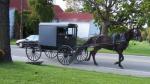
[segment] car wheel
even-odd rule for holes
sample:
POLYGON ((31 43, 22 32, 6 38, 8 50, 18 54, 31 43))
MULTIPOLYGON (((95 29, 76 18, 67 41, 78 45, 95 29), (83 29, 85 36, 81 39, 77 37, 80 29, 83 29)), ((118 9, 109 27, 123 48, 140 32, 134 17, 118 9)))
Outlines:
POLYGON ((23 48, 23 43, 19 43, 19 47, 22 48, 23 48))

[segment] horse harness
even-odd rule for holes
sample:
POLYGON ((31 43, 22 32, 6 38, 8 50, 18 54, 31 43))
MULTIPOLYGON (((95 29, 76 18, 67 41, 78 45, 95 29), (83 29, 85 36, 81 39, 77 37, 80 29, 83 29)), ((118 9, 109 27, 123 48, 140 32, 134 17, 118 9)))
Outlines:
POLYGON ((116 34, 112 36, 112 43, 115 50, 116 44, 119 44, 123 42, 126 42, 125 33, 119 33, 121 34, 116 34))
POLYGON ((115 49, 117 43, 118 44, 119 44, 123 42, 126 42, 125 33, 122 33, 114 35, 112 37, 112 43, 97 43, 97 40, 103 35, 99 35, 92 38, 93 42, 91 43, 93 44, 85 45, 85 47, 89 46, 93 46, 104 45, 113 45, 113 49, 115 49), (119 38, 117 37, 119 34, 119 38))

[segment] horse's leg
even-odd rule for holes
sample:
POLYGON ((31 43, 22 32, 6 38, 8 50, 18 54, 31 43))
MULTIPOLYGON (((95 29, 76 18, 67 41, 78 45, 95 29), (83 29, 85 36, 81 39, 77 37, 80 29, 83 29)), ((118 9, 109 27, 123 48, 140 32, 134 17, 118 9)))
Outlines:
POLYGON ((94 54, 95 51, 97 52, 97 50, 101 49, 101 48, 94 48, 94 50, 90 51, 90 53, 87 59, 86 59, 86 61, 89 61, 92 55, 94 54), (97 49, 97 50, 96 49, 97 49))
POLYGON ((119 56, 119 65, 118 63, 119 67, 123 69, 123 67, 121 63, 124 59, 124 57, 122 53, 120 53, 119 56))
POLYGON ((124 59, 124 57, 122 53, 123 52, 118 52, 119 56, 119 61, 114 64, 118 64, 119 67, 123 69, 123 67, 121 63, 124 59))
POLYGON ((100 48, 99 47, 95 47, 93 51, 92 50, 91 54, 93 58, 94 64, 97 65, 98 65, 98 64, 95 59, 95 56, 97 52, 100 48))
POLYGON ((88 58, 89 60, 88 52, 88 48, 87 46, 84 50, 86 56, 85 61, 89 61, 88 58))
POLYGON ((116 50, 117 54, 118 52, 119 57, 118 61, 113 64, 116 64, 114 65, 119 64, 119 60, 122 59, 120 57, 120 53, 123 53, 120 51, 116 50))
MULTIPOLYGON (((121 59, 121 63, 124 59, 124 56, 123 56, 119 59, 121 59)), ((118 61, 113 64, 119 64, 119 61, 118 61)))
POLYGON ((89 61, 91 57, 92 53, 92 51, 90 51, 90 53, 86 60, 87 61, 89 61))

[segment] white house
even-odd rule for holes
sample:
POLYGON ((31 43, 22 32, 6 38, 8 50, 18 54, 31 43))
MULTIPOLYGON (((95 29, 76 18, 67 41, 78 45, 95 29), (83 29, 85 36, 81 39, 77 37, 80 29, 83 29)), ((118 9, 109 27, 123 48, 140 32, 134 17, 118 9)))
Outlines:
POLYGON ((98 27, 96 27, 94 23, 92 14, 85 12, 65 12, 57 5, 54 6, 54 11, 55 15, 54 22, 65 23, 73 23, 78 25, 78 37, 83 38, 88 38, 95 35, 99 34, 99 32, 100 32, 98 27))
POLYGON ((14 21, 15 9, 11 8, 9 10, 9 16, 10 22, 9 20, 10 24, 10 38, 14 37, 13 36, 14 30, 14 21))
POLYGON ((10 4, 9 13, 10 27, 10 38, 12 38, 14 33, 14 29, 15 15, 15 11, 17 10, 20 14, 20 12, 28 9, 28 4, 27 0, 10 0, 10 4))

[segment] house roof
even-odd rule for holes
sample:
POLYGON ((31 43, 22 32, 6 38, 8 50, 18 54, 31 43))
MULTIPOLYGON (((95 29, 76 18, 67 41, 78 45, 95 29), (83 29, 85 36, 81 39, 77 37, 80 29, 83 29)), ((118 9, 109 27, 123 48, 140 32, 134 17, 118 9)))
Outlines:
POLYGON ((53 9, 56 14, 57 14, 65 12, 59 7, 61 6, 55 5, 54 5, 53 9))
MULTIPOLYGON (((10 8, 14 8, 20 12, 21 12, 21 0, 10 0, 10 8)), ((27 0, 22 0, 22 10, 27 10, 28 8, 28 4, 27 0)))
MULTIPOLYGON (((65 12, 59 7, 61 6, 55 5, 54 5, 53 9, 55 14, 54 19, 56 19, 60 21, 86 21, 87 22, 92 20, 93 18, 92 14, 85 12, 86 13, 80 12, 65 12)), ((21 12, 21 0, 10 0, 10 8, 14 8, 20 12, 21 12)), ((26 0, 22 0, 22 9, 24 10, 28 10, 29 8, 28 1, 26 0)))
POLYGON ((54 5, 54 7, 55 19, 59 20, 60 21, 83 21, 88 22, 92 20, 93 18, 92 14, 91 14, 87 12, 64 12, 58 5, 54 5))

